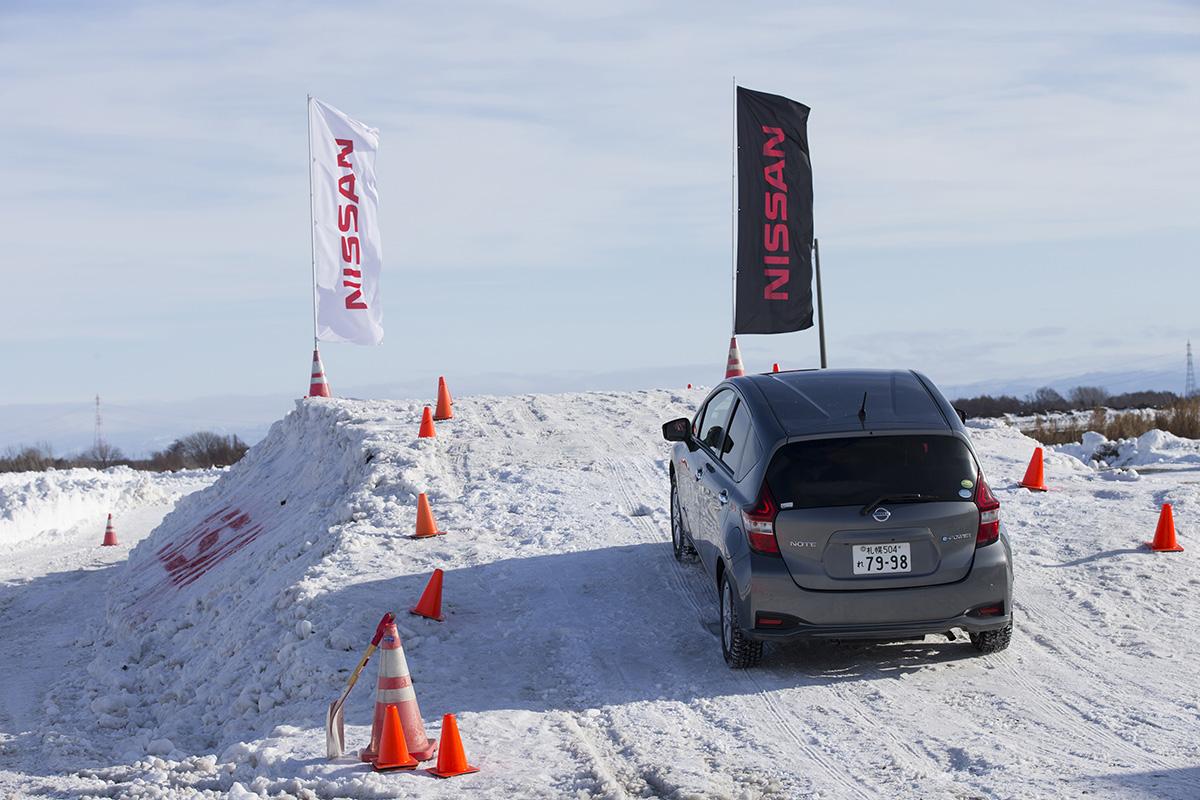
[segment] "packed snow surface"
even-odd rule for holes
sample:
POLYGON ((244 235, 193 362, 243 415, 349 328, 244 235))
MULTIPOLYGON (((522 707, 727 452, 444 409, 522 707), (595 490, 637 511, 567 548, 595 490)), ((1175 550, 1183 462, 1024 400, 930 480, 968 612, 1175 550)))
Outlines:
MULTIPOLYGON (((699 566, 676 564, 670 552, 664 420, 692 413, 702 390, 463 398, 433 439, 417 440, 419 403, 306 400, 213 485, 184 497, 123 562, 89 544, 51 554, 13 538, 20 570, 0 574, 0 626, 41 625, 43 646, 21 651, 0 640, 0 669, 14 675, 31 653, 53 665, 54 678, 1 693, 10 709, 0 729, 0 795, 120 797, 386 797, 957 798, 1196 797, 1200 778, 1200 691, 1190 678, 1200 670, 1198 543, 1190 535, 1200 512, 1200 477, 1184 470, 1117 484, 1070 453, 1046 453, 1047 494, 1016 488, 1036 443, 1006 425, 979 425, 971 432, 1002 510, 1015 555, 1017 631, 1009 651, 982 658, 965 642, 825 643, 770 647, 760 669, 731 672, 720 658, 715 590, 699 566), (425 725, 435 736, 443 713, 455 712, 475 774, 440 782, 421 772, 375 774, 352 756, 332 763, 324 757, 323 710, 342 688, 383 611, 395 610, 425 725), (1173 502, 1184 553, 1157 556, 1138 547, 1152 534, 1161 502, 1173 502), (435 568, 445 569, 444 624, 406 614, 435 568), (427 492, 444 537, 412 541, 417 492, 427 492)), ((361 748, 368 738, 375 674, 372 663, 346 707, 348 745, 361 748)))

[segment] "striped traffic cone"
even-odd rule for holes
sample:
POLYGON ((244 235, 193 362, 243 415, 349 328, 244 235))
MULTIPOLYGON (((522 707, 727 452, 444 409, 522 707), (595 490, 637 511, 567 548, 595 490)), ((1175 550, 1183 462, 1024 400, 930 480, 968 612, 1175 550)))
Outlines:
POLYGON ((118 544, 112 519, 112 514, 109 512, 107 520, 102 546, 117 546, 118 544))
POLYGON ((727 379, 744 375, 744 370, 740 353, 735 337, 731 337, 726 370, 725 377, 727 379))
POLYGON ((370 744, 360 752, 361 761, 374 762, 378 756, 388 705, 394 705, 398 710, 409 754, 420 761, 430 760, 437 749, 437 740, 427 738, 408 667, 396 625, 394 621, 385 627, 379 650, 380 654, 376 701, 370 744))
POLYGON ((331 393, 329 385, 326 379, 322 363, 318 349, 314 348, 309 392, 307 397, 331 397, 331 393))

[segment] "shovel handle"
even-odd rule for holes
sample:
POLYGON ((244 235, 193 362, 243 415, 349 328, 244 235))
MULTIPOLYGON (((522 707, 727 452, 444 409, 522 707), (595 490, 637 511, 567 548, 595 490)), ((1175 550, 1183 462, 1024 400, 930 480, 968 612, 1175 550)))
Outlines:
POLYGON ((375 644, 370 644, 351 675, 344 690, 333 706, 340 707, 345 701, 356 682, 362 670, 363 670, 376 648, 375 644))

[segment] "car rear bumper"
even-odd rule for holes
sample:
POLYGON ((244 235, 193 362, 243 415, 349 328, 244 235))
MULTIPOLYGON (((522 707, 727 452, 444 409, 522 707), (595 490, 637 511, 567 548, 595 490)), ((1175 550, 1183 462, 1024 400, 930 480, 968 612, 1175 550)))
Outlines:
POLYGON ((954 583, 897 589, 826 591, 805 590, 797 585, 780 559, 753 557, 749 591, 743 595, 743 619, 752 624, 745 633, 754 640, 771 641, 810 638, 865 639, 901 639, 945 632, 955 627, 972 633, 999 629, 1012 622, 1012 572, 1010 552, 1005 539, 976 552, 972 568, 965 578, 954 583))

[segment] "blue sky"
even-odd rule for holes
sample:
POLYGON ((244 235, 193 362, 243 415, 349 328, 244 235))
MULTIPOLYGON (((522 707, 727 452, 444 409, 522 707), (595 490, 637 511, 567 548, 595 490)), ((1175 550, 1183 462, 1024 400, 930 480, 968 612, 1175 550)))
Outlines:
MULTIPOLYGON (((729 330, 730 79, 811 105, 810 133, 832 365, 914 367, 947 384, 1152 368, 1183 370, 1183 342, 1200 339, 1200 146, 1200 9, 1193 3, 787 4, 631 3, 578 4, 8 3, 0 9, 1 146, 0 247, 6 255, 0 319, 7 403, 85 402, 97 392, 117 403, 304 391, 311 334, 305 98, 310 93, 381 130, 380 172, 386 341, 380 347, 322 346, 334 389, 394 383, 415 375, 523 375, 572 370, 583 375, 697 365, 697 384, 720 377, 729 330)), ((816 331, 741 340, 749 368, 816 366, 816 331)))

